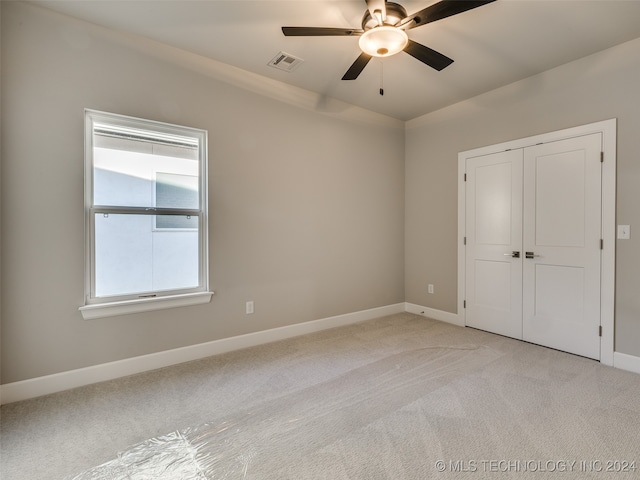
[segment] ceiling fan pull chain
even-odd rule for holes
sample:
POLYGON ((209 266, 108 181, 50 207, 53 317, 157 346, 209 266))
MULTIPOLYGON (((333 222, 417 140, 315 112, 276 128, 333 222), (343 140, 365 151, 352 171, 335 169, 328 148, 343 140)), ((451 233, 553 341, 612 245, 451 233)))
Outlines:
POLYGON ((383 61, 384 60, 380 59, 380 87, 379 92, 382 97, 384 95, 383 80, 383 61))

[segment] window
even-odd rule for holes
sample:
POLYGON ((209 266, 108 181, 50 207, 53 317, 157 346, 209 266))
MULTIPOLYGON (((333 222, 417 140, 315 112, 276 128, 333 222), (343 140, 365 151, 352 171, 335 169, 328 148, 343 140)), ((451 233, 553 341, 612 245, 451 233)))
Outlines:
POLYGON ((96 111, 85 110, 86 303, 80 310, 86 319, 204 302, 209 302, 207 252, 206 131, 96 111))

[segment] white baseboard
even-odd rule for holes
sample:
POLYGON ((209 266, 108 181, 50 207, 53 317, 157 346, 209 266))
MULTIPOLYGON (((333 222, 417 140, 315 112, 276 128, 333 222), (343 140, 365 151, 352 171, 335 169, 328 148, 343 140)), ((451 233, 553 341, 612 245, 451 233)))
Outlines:
MULTIPOLYGON (((0 404, 10 403, 139 373, 195 360, 222 353, 272 342, 332 328, 343 326, 397 313, 408 312, 463 327, 465 323, 455 314, 410 303, 399 303, 390 305, 272 329, 170 350, 50 375, 7 384, 0 386, 0 404)), ((640 374, 640 357, 614 352, 614 367, 640 374)))
POLYGON ((613 363, 613 367, 629 371, 640 374, 640 357, 635 356, 618 352, 614 352, 613 363))
POLYGON ((406 311, 405 303, 395 304, 272 329, 155 353, 83 368, 7 384, 0 386, 0 404, 10 403, 100 382, 140 373, 231 351, 294 337, 327 329, 351 324, 406 311))
POLYGON ((464 321, 456 314, 410 303, 405 303, 405 311, 441 321, 459 326, 464 326, 464 321))

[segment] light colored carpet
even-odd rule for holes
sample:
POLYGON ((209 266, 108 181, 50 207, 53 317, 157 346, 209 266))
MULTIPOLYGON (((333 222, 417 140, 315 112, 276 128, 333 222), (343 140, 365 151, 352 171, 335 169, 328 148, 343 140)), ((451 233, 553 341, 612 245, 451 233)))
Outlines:
POLYGON ((461 328, 405 313, 219 356, 1 407, 1 479, 75 479, 79 480, 304 479, 549 478, 640 478, 640 375, 609 368, 590 360, 471 329, 461 328))

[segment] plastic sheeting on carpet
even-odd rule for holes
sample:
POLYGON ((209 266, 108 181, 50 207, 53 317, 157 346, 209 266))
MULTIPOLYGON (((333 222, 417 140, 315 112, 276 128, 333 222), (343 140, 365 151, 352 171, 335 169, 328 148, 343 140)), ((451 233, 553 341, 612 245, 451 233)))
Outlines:
MULTIPOLYGON (((131 447, 120 453, 116 459, 71 477, 67 480, 231 480, 251 478, 277 478, 280 470, 300 463, 325 447, 338 445, 349 449, 347 437, 396 412, 465 373, 478 369, 500 357, 500 353, 486 346, 469 345, 456 347, 428 347, 395 354, 350 371, 333 379, 263 403, 250 410, 240 410, 223 418, 147 440, 131 447)), ((335 462, 343 462, 349 456, 333 453, 335 462)))

